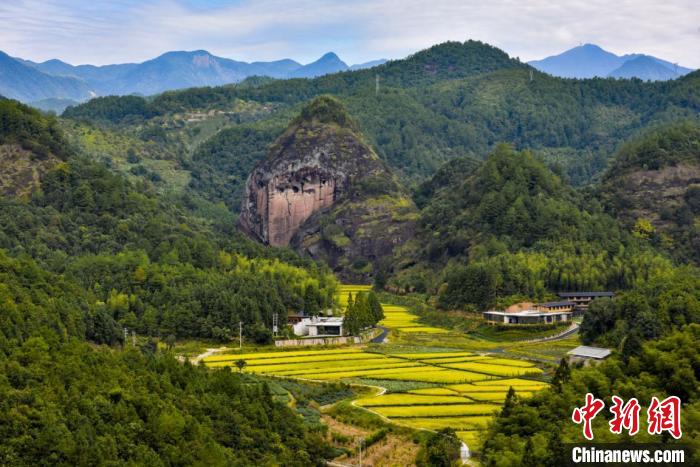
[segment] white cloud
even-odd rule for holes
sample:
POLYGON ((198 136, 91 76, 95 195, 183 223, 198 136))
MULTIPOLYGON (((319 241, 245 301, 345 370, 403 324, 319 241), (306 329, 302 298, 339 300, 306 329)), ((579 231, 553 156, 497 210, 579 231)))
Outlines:
POLYGON ((268 60, 288 57, 307 62, 332 49, 350 64, 380 57, 398 58, 442 41, 476 39, 493 44, 524 60, 529 60, 560 52, 579 43, 592 42, 618 54, 637 52, 652 54, 687 66, 700 67, 700 10, 694 0, 668 0, 664 2, 645 0, 571 0, 563 3, 546 0, 495 0, 488 2, 449 0, 362 0, 353 2, 314 0, 246 0, 231 2, 168 0, 143 1, 133 0, 110 1, 100 0, 12 0, 0 3, 0 48, 11 54, 33 59, 61 58, 72 63, 109 63, 146 60, 169 50, 207 49, 213 53, 241 60, 268 60))

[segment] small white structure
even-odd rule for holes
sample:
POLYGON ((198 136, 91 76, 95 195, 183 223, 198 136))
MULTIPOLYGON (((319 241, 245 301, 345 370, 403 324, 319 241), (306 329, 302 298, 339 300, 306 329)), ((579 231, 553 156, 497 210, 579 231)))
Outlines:
POLYGON ((310 318, 305 318, 293 325, 293 330, 296 335, 301 336, 319 337, 336 336, 343 336, 343 317, 322 317, 314 316, 310 318))
POLYGON ((462 464, 464 464, 468 463, 471 456, 470 450, 467 445, 467 444, 463 442, 461 443, 460 452, 460 457, 462 464))

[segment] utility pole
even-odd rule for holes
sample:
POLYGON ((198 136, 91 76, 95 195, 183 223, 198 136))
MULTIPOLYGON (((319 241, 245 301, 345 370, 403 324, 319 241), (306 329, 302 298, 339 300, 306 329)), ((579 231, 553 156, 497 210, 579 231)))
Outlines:
POLYGON ((533 72, 532 68, 529 72, 529 78, 531 79, 529 79, 531 83, 533 80, 533 72))
POLYGON ((359 467, 362 467, 362 446, 364 442, 364 438, 360 437, 359 440, 359 467))
POLYGON ((279 317, 278 313, 274 313, 272 319, 273 317, 273 327, 272 332, 273 330, 273 336, 275 336, 276 338, 278 331, 278 317, 279 317))
POLYGON ((239 351, 242 350, 242 321, 239 321, 239 351))
POLYGON ((379 81, 380 79, 378 73, 375 77, 375 96, 378 96, 379 90, 379 81))
POLYGON ((123 329, 124 333, 124 347, 126 347, 128 340, 128 330, 125 326, 123 329))
POLYGON ((134 330, 132 330, 132 346, 135 347, 136 347, 136 334, 134 330))

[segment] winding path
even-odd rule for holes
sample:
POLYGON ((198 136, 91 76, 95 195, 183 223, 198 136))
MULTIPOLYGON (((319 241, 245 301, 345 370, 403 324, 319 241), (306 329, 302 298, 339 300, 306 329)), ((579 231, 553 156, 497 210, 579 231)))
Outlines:
POLYGON ((578 323, 572 322, 572 324, 565 330, 557 335, 535 339, 523 341, 522 342, 530 343, 539 342, 544 342, 555 341, 563 339, 568 337, 578 332, 579 328, 580 327, 578 323))
POLYGON ((389 331, 388 328, 381 326, 377 326, 378 328, 382 330, 381 334, 371 340, 370 343, 376 343, 380 344, 385 342, 386 337, 389 331))

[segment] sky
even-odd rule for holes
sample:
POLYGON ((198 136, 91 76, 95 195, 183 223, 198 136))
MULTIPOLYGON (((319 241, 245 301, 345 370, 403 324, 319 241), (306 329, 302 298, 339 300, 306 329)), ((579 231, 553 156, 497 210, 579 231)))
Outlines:
POLYGON ((700 9, 696 0, 500 0, 482 1, 460 0, 292 0, 203 0, 1 0, 0 8, 0 50, 15 56, 38 61, 57 58, 73 64, 97 64, 140 62, 172 50, 206 50, 216 55, 243 61, 262 61, 291 58, 303 63, 310 62, 332 50, 350 65, 380 58, 397 59, 444 41, 474 39, 489 43, 524 61, 547 57, 583 43, 594 43, 616 54, 645 53, 693 68, 700 68, 700 9))

